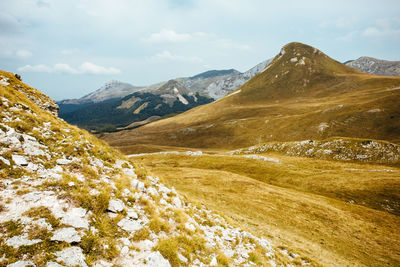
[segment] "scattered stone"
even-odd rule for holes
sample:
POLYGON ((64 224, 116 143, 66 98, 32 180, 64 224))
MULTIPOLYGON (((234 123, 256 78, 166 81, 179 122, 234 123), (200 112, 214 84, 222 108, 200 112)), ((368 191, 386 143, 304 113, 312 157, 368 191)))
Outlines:
POLYGON ((218 263, 216 257, 214 256, 211 261, 209 266, 218 266, 218 263))
POLYGON ((81 238, 79 234, 74 228, 70 227, 68 228, 57 229, 54 233, 52 238, 50 239, 53 241, 63 241, 68 243, 79 242, 81 241, 81 238))
POLYGON ((28 165, 28 161, 27 160, 24 156, 18 155, 12 155, 12 159, 15 163, 16 164, 19 166, 26 166, 28 165))
POLYGON ((41 239, 36 239, 30 240, 25 236, 14 236, 6 241, 6 244, 15 248, 19 248, 21 246, 28 246, 36 244, 42 241, 41 239))
POLYGON ((188 259, 181 254, 179 252, 178 255, 179 260, 185 263, 189 262, 188 261, 188 259))
POLYGON ((115 199, 109 201, 109 203, 108 210, 112 212, 117 213, 123 211, 125 208, 125 206, 122 200, 118 199, 114 200, 115 199))
POLYGON ((153 196, 159 196, 159 194, 157 190, 153 187, 149 187, 147 190, 148 193, 153 196))
POLYGON ((124 230, 128 232, 131 232, 139 230, 143 227, 140 222, 141 221, 136 220, 132 220, 128 218, 123 218, 125 219, 120 220, 117 225, 124 230))
POLYGON ((190 231, 195 232, 196 231, 196 227, 192 224, 187 222, 185 224, 185 228, 190 231))
POLYGON ((70 266, 79 266, 86 267, 88 266, 85 261, 85 257, 80 247, 67 247, 69 248, 65 248, 61 251, 54 253, 57 257, 57 261, 63 262, 65 265, 70 266))
POLYGON ((142 192, 146 192, 146 189, 144 183, 139 181, 135 179, 134 178, 131 182, 132 186, 142 192))
POLYGON ((61 159, 57 159, 56 162, 57 164, 62 165, 66 165, 71 163, 73 161, 63 158, 61 159))
POLYGON ((72 208, 72 209, 66 212, 62 217, 61 223, 72 226, 76 228, 80 228, 87 229, 89 228, 89 224, 87 219, 84 218, 87 212, 85 209, 81 208, 72 208))
POLYGON ((29 261, 17 261, 17 262, 10 264, 7 265, 7 267, 23 267, 32 266, 36 267, 36 266, 33 262, 29 261))
POLYGON ((55 262, 47 262, 46 267, 63 267, 63 266, 55 262))
POLYGON ((127 213, 128 218, 134 219, 135 220, 139 218, 138 214, 133 210, 128 210, 127 213))
POLYGON ((150 267, 169 267, 171 266, 168 260, 164 259, 160 252, 156 251, 157 252, 153 252, 146 258, 146 262, 145 266, 150 267))
POLYGON ((174 197, 173 199, 172 197, 172 201, 174 205, 178 208, 182 208, 182 204, 179 198, 178 197, 174 197))
POLYGON ((9 166, 10 166, 10 161, 1 156, 0 155, 0 160, 5 164, 9 166))
POLYGON ((63 267, 63 265, 59 264, 60 263, 49 261, 51 262, 47 262, 46 267, 63 267))

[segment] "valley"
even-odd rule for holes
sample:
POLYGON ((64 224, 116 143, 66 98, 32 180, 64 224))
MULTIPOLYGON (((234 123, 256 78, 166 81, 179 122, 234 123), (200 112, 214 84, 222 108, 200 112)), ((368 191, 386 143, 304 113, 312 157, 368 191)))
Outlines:
POLYGON ((325 266, 396 266, 400 263, 399 250, 400 231, 398 215, 400 211, 399 176, 400 168, 371 164, 347 163, 282 155, 275 153, 261 154, 247 158, 242 155, 231 155, 223 151, 209 151, 202 154, 194 152, 190 153, 183 151, 143 155, 132 155, 131 159, 142 164, 153 175, 160 177, 167 184, 173 186, 183 195, 194 202, 203 203, 226 216, 236 224, 242 225, 258 234, 268 236, 274 243, 279 244, 292 253, 298 253, 315 260, 325 266))

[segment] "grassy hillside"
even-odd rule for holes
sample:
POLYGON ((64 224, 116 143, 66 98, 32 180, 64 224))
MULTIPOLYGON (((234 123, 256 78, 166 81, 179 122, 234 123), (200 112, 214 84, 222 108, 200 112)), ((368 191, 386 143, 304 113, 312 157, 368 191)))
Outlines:
POLYGON ((206 154, 195 156, 183 152, 175 153, 136 156, 131 159, 143 164, 152 174, 161 177, 168 185, 174 185, 179 192, 195 202, 205 202, 237 223, 245 226, 260 234, 271 233, 270 239, 292 253, 300 253, 314 259, 326 266, 396 266, 400 264, 400 229, 399 218, 400 210, 399 177, 400 169, 386 166, 335 162, 331 161, 270 154, 248 155, 206 154))
POLYGON ((117 151, 87 132, 58 119, 54 102, 46 96, 15 78, 12 73, 0 71, 0 266, 184 266, 227 265, 244 266, 257 264, 267 266, 296 264, 305 265, 319 265, 302 256, 291 257, 272 245, 264 238, 260 238, 243 229, 239 224, 233 225, 224 218, 202 205, 194 205, 179 195, 174 188, 169 188, 117 151))
POLYGON ((298 43, 291 43, 283 47, 281 51, 265 69, 236 91, 216 102, 196 108, 174 117, 154 122, 134 130, 102 135, 103 139, 127 153, 136 152, 140 149, 149 150, 149 146, 177 146, 199 148, 239 148, 272 141, 318 140, 337 136, 384 140, 396 143, 400 143, 400 111, 397 106, 400 101, 400 77, 392 77, 376 76, 359 72, 332 59, 313 47, 298 43))

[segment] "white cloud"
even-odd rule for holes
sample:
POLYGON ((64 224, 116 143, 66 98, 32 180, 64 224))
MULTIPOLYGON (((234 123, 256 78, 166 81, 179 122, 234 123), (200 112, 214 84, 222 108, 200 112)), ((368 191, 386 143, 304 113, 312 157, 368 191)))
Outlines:
POLYGON ((370 27, 368 27, 362 31, 362 35, 366 37, 374 38, 391 37, 396 37, 400 36, 400 19, 378 19, 380 20, 376 20, 375 25, 370 27))
POLYGON ((203 61, 201 58, 194 56, 190 57, 172 54, 171 52, 167 51, 163 51, 163 52, 158 54, 153 57, 155 59, 165 60, 172 61, 177 61, 195 63, 199 63, 203 61))
POLYGON ((164 29, 157 33, 152 33, 149 37, 145 39, 145 41, 157 43, 162 42, 185 42, 189 41, 194 37, 190 34, 186 33, 178 33, 173 30, 164 29))
POLYGON ((78 74, 106 74, 104 75, 113 74, 118 74, 122 72, 118 69, 113 67, 106 67, 100 66, 90 62, 83 62, 78 68, 74 68, 67 64, 63 63, 58 63, 53 66, 49 66, 42 64, 32 66, 30 65, 26 65, 22 67, 18 68, 18 71, 23 72, 34 72, 55 73, 78 74))
POLYGON ((53 72, 53 69, 50 67, 43 64, 38 64, 40 65, 33 65, 35 66, 27 65, 18 68, 18 71, 23 72, 44 72, 48 73, 53 72))
POLYGON ((119 74, 120 72, 120 70, 112 67, 105 67, 93 64, 94 63, 88 62, 83 62, 79 68, 80 73, 95 74, 119 74))
POLYGON ((16 52, 16 56, 22 59, 28 58, 32 56, 32 52, 28 50, 22 49, 17 51, 16 52))

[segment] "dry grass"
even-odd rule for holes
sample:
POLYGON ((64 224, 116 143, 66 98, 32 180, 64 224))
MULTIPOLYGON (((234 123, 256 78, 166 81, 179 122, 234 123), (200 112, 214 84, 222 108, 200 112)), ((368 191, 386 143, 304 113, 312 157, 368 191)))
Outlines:
MULTIPOLYGON (((271 239, 275 245, 282 245, 325 265, 332 266, 374 266, 389 265, 394 266, 400 264, 400 230, 399 217, 385 211, 383 207, 377 204, 391 198, 395 203, 399 203, 399 194, 392 188, 399 188, 398 173, 372 172, 350 172, 343 170, 348 168, 363 169, 371 169, 386 168, 381 166, 355 164, 273 155, 272 157, 279 158, 284 164, 280 165, 273 163, 220 155, 195 157, 168 155, 142 156, 134 159, 146 166, 152 174, 160 176, 168 185, 173 186, 190 200, 199 203, 204 203, 211 208, 227 216, 236 223, 245 227, 258 234, 271 239), (355 199, 360 205, 345 202, 349 199, 355 199), (293 163, 296 167, 286 166, 293 163)), ((257 262, 258 256, 254 253, 253 257, 257 262)))

